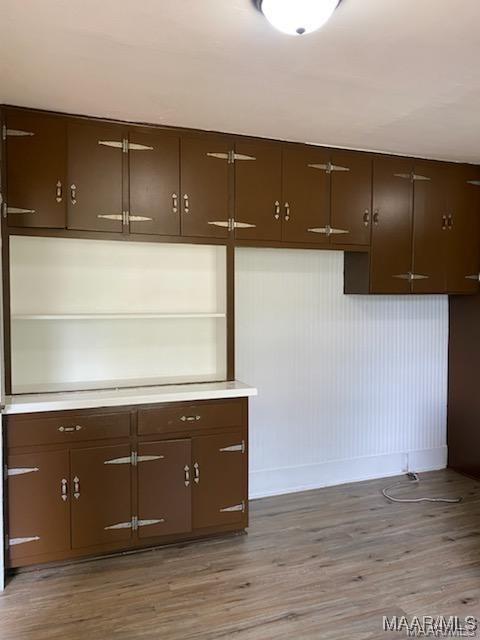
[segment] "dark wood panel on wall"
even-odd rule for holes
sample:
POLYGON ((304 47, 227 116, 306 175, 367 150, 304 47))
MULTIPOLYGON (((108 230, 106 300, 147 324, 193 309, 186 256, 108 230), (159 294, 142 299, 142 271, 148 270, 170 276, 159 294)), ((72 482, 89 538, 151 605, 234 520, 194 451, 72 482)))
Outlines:
POLYGON ((133 129, 129 131, 128 141, 129 181, 129 233, 169 235, 180 235, 180 229, 180 140, 178 135, 160 132, 133 129))
POLYGON ((410 293, 410 281, 408 275, 411 269, 413 189, 411 180, 405 177, 411 174, 413 168, 411 160, 395 157, 379 157, 374 159, 373 178, 372 244, 371 249, 371 293, 404 294, 410 293))
POLYGON ((480 395, 478 391, 478 375, 480 363, 480 294, 473 296, 454 296, 450 298, 449 331, 449 377, 448 400, 448 465, 454 469, 480 479, 480 395))
POLYGON ((235 144, 235 237, 240 239, 281 241, 282 231, 282 220, 284 212, 282 205, 282 144, 268 141, 246 140, 236 139, 235 144))
POLYGON ((126 155, 123 151, 126 138, 125 129, 121 126, 91 124, 68 122, 68 164, 67 225, 69 229, 114 232, 121 233, 126 223, 123 187, 123 163, 126 155))
POLYGON ((5 132, 6 156, 6 193, 8 224, 15 227, 31 227, 64 229, 66 222, 66 201, 67 197, 66 172, 66 119, 42 114, 17 111, 7 111, 6 116, 5 132))
POLYGON ((291 242, 322 243, 328 243, 328 236, 320 231, 325 230, 330 220, 330 181, 325 169, 329 160, 329 154, 327 150, 321 148, 302 145, 286 145, 283 150, 283 187, 282 214, 282 240, 291 242))
POLYGON ((182 235, 204 237, 227 238, 229 234, 229 221, 230 215, 229 204, 229 175, 230 167, 228 159, 232 144, 226 136, 194 135, 181 137, 181 227, 182 235))

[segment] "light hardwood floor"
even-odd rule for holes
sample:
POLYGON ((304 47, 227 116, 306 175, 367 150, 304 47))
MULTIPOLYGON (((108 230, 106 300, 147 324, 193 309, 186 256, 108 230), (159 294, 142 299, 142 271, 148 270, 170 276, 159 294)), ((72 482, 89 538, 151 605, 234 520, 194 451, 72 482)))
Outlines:
POLYGON ((464 495, 464 501, 458 505, 430 504, 389 504, 380 494, 381 488, 397 479, 370 481, 255 501, 251 505, 251 526, 247 535, 187 544, 131 555, 18 574, 0 597, 0 639, 5 640, 111 640, 214 640, 218 639, 253 640, 308 640, 401 638, 400 633, 382 633, 382 615, 480 615, 480 484, 449 471, 422 474, 420 487, 410 487, 409 494, 464 495))

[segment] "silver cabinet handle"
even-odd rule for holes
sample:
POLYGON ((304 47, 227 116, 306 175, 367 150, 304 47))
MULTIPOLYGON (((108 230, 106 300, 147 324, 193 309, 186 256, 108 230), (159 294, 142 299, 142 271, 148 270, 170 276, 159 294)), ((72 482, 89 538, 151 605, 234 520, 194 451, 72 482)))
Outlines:
POLYGON ((365 208, 363 218, 363 222, 366 227, 369 226, 370 220, 370 210, 365 208))
POLYGON ((198 421, 202 418, 201 417, 200 415, 192 415, 186 416, 188 415, 185 415, 181 416, 180 420, 184 422, 191 422, 198 421))
POLYGON ((198 462, 195 462, 193 466, 194 470, 194 482, 197 484, 199 484, 200 480, 200 473, 199 466, 198 462))
POLYGON ((373 223, 376 225, 378 225, 379 221, 379 209, 374 209, 373 216, 373 223))
POLYGON ((68 483, 67 479, 63 478, 61 481, 61 499, 65 502, 68 498, 68 483))
POLYGON ((447 226, 449 231, 453 230, 453 214, 449 214, 447 217, 447 226))
POLYGON ((274 217, 277 221, 280 217, 280 203, 277 199, 274 204, 274 208, 275 214, 274 212, 274 217))
POLYGON ((447 220, 447 216, 445 215, 443 215, 442 218, 442 230, 447 230, 447 226, 448 224, 447 220))
POLYGON ((189 203, 189 197, 187 193, 186 192, 183 196, 184 204, 184 211, 187 215, 189 212, 189 208, 190 210, 189 203))
POLYGON ((188 465, 185 465, 184 470, 185 478, 184 483, 187 488, 190 484, 190 469, 188 465))
POLYGON ((285 221, 289 221, 290 217, 290 206, 288 202, 285 202, 284 206, 285 212, 284 219, 285 221))
POLYGON ((80 479, 77 477, 79 476, 75 476, 73 480, 74 486, 74 494, 73 492, 74 498, 78 500, 80 496, 80 479))
POLYGON ((59 179, 56 184, 56 201, 57 203, 61 203, 63 198, 63 188, 62 183, 59 179))
POLYGON ((77 432, 81 430, 83 426, 79 425, 74 425, 76 426, 60 426, 58 429, 59 432, 77 432))
POLYGON ((172 211, 175 215, 178 211, 178 195, 175 193, 173 193, 172 196, 172 211))
POLYGON ((70 189, 70 194, 71 204, 74 205, 77 203, 77 196, 76 194, 77 188, 75 184, 71 184, 70 189))

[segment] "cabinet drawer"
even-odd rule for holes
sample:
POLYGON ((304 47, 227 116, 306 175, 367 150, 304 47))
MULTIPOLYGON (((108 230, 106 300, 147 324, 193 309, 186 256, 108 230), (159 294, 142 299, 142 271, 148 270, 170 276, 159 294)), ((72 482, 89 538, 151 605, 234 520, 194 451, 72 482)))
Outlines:
POLYGON ((138 413, 138 433, 141 435, 165 432, 173 433, 177 431, 194 430, 208 428, 242 426, 243 416, 243 404, 241 400, 211 403, 205 402, 174 404, 168 406, 140 409, 138 413))
POLYGON ((90 414, 71 412, 50 416, 43 415, 33 416, 9 416, 7 420, 7 443, 9 448, 25 446, 77 442, 81 441, 125 437, 130 437, 130 414, 126 412, 90 414))

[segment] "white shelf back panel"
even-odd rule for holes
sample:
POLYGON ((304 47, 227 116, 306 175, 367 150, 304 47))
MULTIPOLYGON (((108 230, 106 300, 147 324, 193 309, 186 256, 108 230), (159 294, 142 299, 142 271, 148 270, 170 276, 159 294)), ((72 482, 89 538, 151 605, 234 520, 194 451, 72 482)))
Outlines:
POLYGON ((214 246, 100 241, 22 237, 13 237, 11 241, 12 384, 14 394, 68 388, 91 388, 204 380, 224 380, 226 376, 226 347, 225 286, 226 256, 225 247, 214 246), (166 314, 162 317, 138 317, 142 314, 166 314), (72 314, 87 314, 86 318, 71 318, 72 314), (114 317, 95 317, 95 314, 110 314, 114 317))
POLYGON ((10 240, 11 269, 11 311, 13 315, 42 314, 115 313, 225 312, 225 248, 221 246, 138 242, 125 242, 56 238, 16 237, 10 240))

